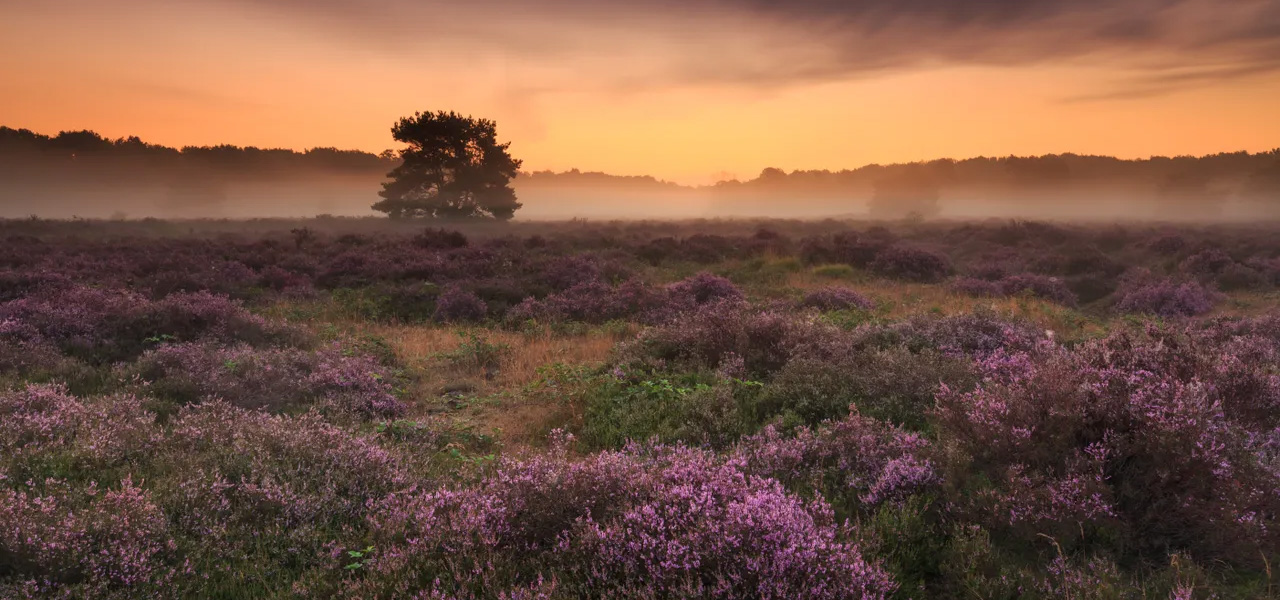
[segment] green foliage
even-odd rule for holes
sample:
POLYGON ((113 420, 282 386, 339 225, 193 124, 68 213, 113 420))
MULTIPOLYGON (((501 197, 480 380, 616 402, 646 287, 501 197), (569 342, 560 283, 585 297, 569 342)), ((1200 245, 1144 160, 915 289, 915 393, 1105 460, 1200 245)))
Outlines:
POLYGON ((437 356, 454 366, 466 368, 496 369, 500 366, 503 359, 510 354, 512 348, 508 344, 490 341, 489 337, 481 332, 473 330, 459 330, 457 334, 461 341, 455 350, 439 353, 437 356))
POLYGON ((811 273, 818 277, 829 279, 839 279, 844 280, 853 279, 856 275, 856 271, 852 266, 845 264, 825 264, 812 267, 811 273))
POLYGON ((489 218, 508 221, 521 206, 508 182, 517 174, 521 161, 511 157, 507 150, 510 144, 497 143, 496 124, 491 120, 466 117, 454 112, 438 111, 415 114, 401 119, 392 129, 393 138, 409 146, 399 152, 402 163, 387 175, 393 180, 383 184, 382 199, 371 207, 395 219, 418 218, 489 218))

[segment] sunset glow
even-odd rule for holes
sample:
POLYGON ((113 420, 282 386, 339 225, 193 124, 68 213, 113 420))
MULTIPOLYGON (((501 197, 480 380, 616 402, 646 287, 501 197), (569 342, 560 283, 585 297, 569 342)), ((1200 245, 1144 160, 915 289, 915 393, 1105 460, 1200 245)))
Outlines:
POLYGON ((1270 0, 1155 0, 983 3, 980 8, 937 0, 790 3, 785 10, 752 0, 608 3, 564 0, 537 3, 491 0, 455 5, 392 0, 377 2, 257 0, 121 1, 54 0, 38 3, 6 1, 0 21, 0 113, 3 124, 45 132, 90 128, 110 137, 133 135, 168 146, 230 144, 296 148, 327 146, 377 151, 394 146, 388 130, 394 119, 417 110, 449 109, 494 119, 528 170, 577 168, 623 174, 648 174, 685 183, 707 183, 724 176, 753 177, 763 168, 833 169, 935 158, 1066 152, 1107 154, 1125 158, 1274 148, 1280 138, 1280 45, 1275 34, 1280 5, 1270 0))

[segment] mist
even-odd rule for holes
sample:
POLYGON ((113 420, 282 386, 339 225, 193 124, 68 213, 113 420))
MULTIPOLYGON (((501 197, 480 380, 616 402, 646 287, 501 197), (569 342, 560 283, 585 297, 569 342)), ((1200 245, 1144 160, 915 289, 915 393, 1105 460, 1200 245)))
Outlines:
MULTIPOLYGON (((700 186, 681 185, 645 175, 624 176, 575 170, 521 172, 511 183, 522 206, 516 214, 517 220, 742 218, 970 219, 999 218, 1087 221, 1166 221, 1237 222, 1280 218, 1280 150, 1133 160, 1069 154, 1022 157, 947 159, 892 165, 870 165, 838 171, 790 171, 767 167, 757 177, 700 186)), ((123 219, 129 218, 232 219, 244 218, 377 215, 371 208, 389 171, 400 163, 395 154, 319 148, 304 151, 228 146, 171 148, 146 143, 137 138, 106 139, 91 131, 65 132, 52 136, 0 126, 0 217, 123 219)))

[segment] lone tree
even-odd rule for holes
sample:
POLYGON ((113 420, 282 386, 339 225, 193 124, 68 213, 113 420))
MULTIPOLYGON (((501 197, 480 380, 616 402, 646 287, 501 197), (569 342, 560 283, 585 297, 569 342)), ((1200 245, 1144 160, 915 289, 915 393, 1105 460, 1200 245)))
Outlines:
POLYGON ((491 120, 466 117, 451 111, 420 113, 400 119, 392 128, 394 139, 409 145, 398 153, 403 163, 387 174, 393 180, 385 183, 379 194, 383 199, 371 207, 393 218, 490 218, 507 221, 520 206, 509 183, 523 162, 511 157, 507 150, 509 143, 501 144, 496 141, 496 124, 491 120))

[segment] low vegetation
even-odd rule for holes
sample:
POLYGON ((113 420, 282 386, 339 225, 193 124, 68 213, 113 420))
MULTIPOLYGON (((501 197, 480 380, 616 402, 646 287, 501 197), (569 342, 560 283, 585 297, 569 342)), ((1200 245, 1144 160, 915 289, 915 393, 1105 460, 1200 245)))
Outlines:
POLYGON ((239 235, 214 235, 218 223, 0 222, 7 252, 0 256, 0 598, 1099 598, 1267 598, 1280 594, 1273 568, 1280 556, 1280 238, 1271 229, 1082 227, 1019 222, 867 224, 778 222, 474 225, 455 232, 331 221, 247 223, 239 235))

